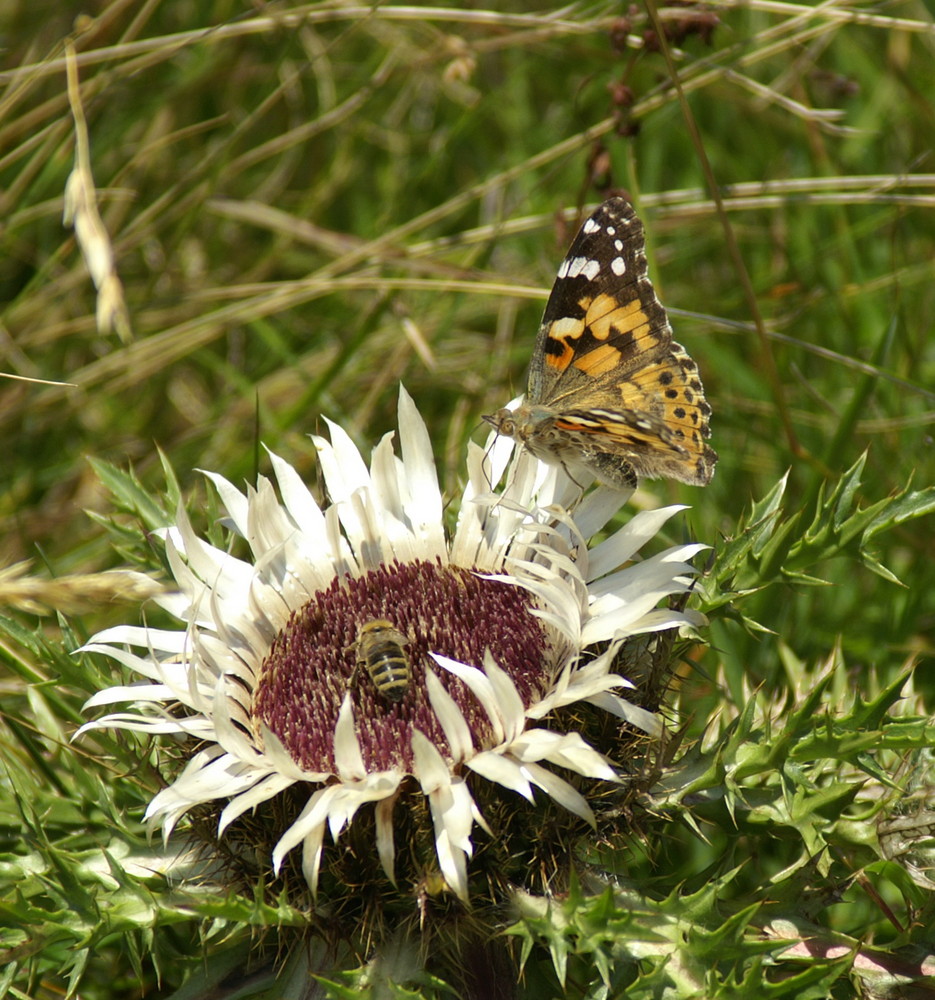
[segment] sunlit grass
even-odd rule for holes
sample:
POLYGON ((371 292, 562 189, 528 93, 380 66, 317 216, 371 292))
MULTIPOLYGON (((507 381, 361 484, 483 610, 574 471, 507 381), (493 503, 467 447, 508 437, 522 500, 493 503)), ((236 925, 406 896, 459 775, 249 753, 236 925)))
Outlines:
MULTIPOLYGON (((805 865, 804 840, 772 810, 809 790, 833 786, 843 802, 866 778, 880 803, 889 802, 886 775, 903 777, 932 744, 923 724, 886 737, 885 713, 926 713, 935 694, 924 670, 916 672, 903 706, 886 691, 932 651, 933 534, 928 495, 893 505, 883 530, 818 550, 803 582, 795 558, 732 557, 754 502, 772 518, 762 544, 788 519, 788 545, 799 542, 842 480, 852 483, 855 512, 933 483, 935 236, 932 149, 935 35, 931 12, 921 1, 876 7, 759 2, 665 9, 671 53, 724 206, 720 215, 646 14, 597 3, 548 12, 390 6, 109 3, 94 18, 80 5, 38 0, 0 11, 0 305, 0 418, 5 444, 0 514, 4 567, 29 560, 35 605, 6 599, 0 798, 4 923, 24 930, 0 941, 22 995, 47 997, 84 977, 82 997, 169 995, 204 953, 219 955, 250 919, 265 926, 297 920, 284 901, 277 915, 238 900, 198 910, 159 897, 124 935, 102 916, 83 865, 104 844, 144 844, 139 818, 160 777, 138 763, 141 743, 104 738, 114 771, 68 742, 102 668, 67 654, 96 629, 140 614, 116 593, 77 618, 43 616, 42 581, 145 564, 139 539, 161 522, 147 499, 164 491, 166 453, 184 496, 202 496, 195 468, 217 469, 236 483, 266 471, 262 442, 312 477, 322 416, 338 421, 367 449, 393 427, 397 385, 402 380, 428 421, 449 494, 463 473, 466 441, 482 439, 480 419, 520 391, 546 293, 581 212, 615 189, 631 195, 647 227, 651 276, 704 380, 720 464, 708 489, 648 482, 638 502, 688 502, 692 536, 711 545, 714 589, 698 588, 712 619, 709 648, 694 647, 679 670, 670 708, 696 758, 727 787, 723 800, 704 782, 695 807, 666 790, 648 849, 612 847, 611 859, 654 902, 634 936, 685 911, 678 884, 698 893, 709 872, 738 911, 776 898, 792 909, 802 882, 769 883, 779 865, 805 865), (94 189, 133 331, 127 342, 98 328, 96 291, 74 231, 62 225, 66 184, 75 164, 75 118, 66 83, 65 38, 73 37, 94 189), (794 755, 810 724, 800 712, 816 688, 815 728, 877 733, 884 757, 831 740, 805 762, 794 755), (44 874, 19 901, 23 857, 43 859, 44 874), (53 925, 48 913, 71 902, 80 919, 53 925), (732 227, 754 300, 727 248, 732 227), (753 745, 770 766, 743 771, 753 745), (74 944, 88 926, 95 948, 74 944), (770 491, 789 473, 783 498, 770 491)), ((807 919, 858 938, 931 949, 931 893, 911 883, 808 813, 816 866, 848 904, 809 910, 807 919), (874 893, 905 921, 898 931, 874 893)), ((629 996, 653 995, 655 973, 634 973, 624 927, 610 952, 629 996)), ((553 981, 548 950, 537 937, 527 985, 553 981)), ((580 982, 595 983, 594 949, 577 939, 580 982)), ((790 996, 852 995, 831 976, 790 996)), ((119 899, 130 910, 150 893, 128 878, 119 899)), ((738 956, 755 935, 738 921, 738 956)), ((877 819, 868 805, 862 829, 870 842, 877 819)))

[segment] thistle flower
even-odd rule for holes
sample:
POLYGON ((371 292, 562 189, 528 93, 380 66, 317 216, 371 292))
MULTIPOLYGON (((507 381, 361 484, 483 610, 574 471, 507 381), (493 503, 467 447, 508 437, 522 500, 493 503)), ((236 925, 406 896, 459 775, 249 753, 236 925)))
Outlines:
MULTIPOLYGON (((314 437, 330 502, 321 507, 287 462, 271 454, 278 492, 265 477, 244 494, 217 474, 208 474, 230 516, 230 531, 248 544, 251 560, 243 560, 200 539, 183 510, 163 537, 178 591, 155 599, 182 623, 177 630, 123 625, 93 636, 83 651, 106 654, 146 680, 101 690, 86 707, 130 702, 130 709, 87 723, 81 731, 104 727, 183 737, 191 755, 180 774, 150 802, 145 818, 168 836, 186 811, 212 803, 219 810, 217 835, 288 792, 306 797, 276 831, 271 860, 277 874, 294 848, 301 846, 302 872, 313 894, 319 886, 327 830, 335 843, 355 827, 371 831, 381 868, 394 881, 399 857, 395 833, 408 813, 427 812, 436 868, 445 886, 464 901, 469 897, 468 861, 476 847, 477 829, 493 832, 476 799, 482 786, 514 802, 534 799, 534 788, 592 826, 595 818, 581 787, 616 780, 614 767, 573 728, 547 726, 561 708, 591 704, 653 734, 659 721, 620 695, 630 682, 611 671, 620 643, 625 637, 683 626, 689 615, 657 607, 665 596, 688 590, 697 544, 680 545, 638 562, 636 553, 680 507, 642 512, 591 550, 586 542, 620 507, 621 493, 600 488, 566 512, 579 489, 561 470, 545 467, 501 437, 485 451, 472 445, 455 530, 446 538, 442 503, 427 431, 408 394, 400 391, 398 457, 388 434, 373 451, 369 468, 343 429, 330 423, 330 441, 314 437)), ((419 852, 407 842, 407 858, 419 852)))

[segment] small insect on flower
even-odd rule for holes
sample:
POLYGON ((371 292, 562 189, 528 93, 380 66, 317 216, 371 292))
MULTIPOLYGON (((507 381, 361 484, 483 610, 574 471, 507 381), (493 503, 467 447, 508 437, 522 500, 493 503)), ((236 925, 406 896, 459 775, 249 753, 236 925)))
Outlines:
POLYGON ((356 652, 356 662, 347 687, 352 686, 360 669, 365 667, 378 693, 391 702, 401 702, 409 688, 411 676, 411 664, 404 647, 411 640, 386 619, 375 619, 366 622, 359 627, 356 640, 352 647, 356 652))

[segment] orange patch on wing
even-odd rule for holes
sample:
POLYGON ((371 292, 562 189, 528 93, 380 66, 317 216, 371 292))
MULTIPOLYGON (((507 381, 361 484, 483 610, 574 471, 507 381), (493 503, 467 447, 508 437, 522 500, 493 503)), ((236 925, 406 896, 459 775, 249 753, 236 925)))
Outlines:
POLYGON ((544 357, 545 363, 550 367, 561 373, 567 369, 574 356, 574 350, 570 345, 562 341, 557 341, 553 340, 552 343, 560 343, 562 347, 562 353, 558 354, 547 352, 544 357))
POLYGON ((644 365, 637 370, 628 375, 628 380, 645 392, 656 394, 663 394, 668 387, 680 390, 685 383, 685 377, 680 367, 672 356, 668 356, 654 363, 644 365))
POLYGON ((597 377, 613 370, 620 362, 620 351, 608 344, 604 344, 579 357, 574 363, 576 368, 593 377, 597 377))
POLYGON ((588 309, 585 321, 596 339, 602 340, 632 332, 637 339, 649 331, 649 319, 645 312, 639 299, 633 299, 626 303, 622 303, 610 296, 601 294, 595 298, 588 309))
POLYGON ((581 337, 585 330, 584 323, 579 319, 567 317, 554 321, 549 328, 545 354, 545 364, 559 372, 564 372, 571 363, 574 356, 575 350, 570 341, 581 337), (554 344, 560 345, 561 349, 560 353, 554 350, 554 344))

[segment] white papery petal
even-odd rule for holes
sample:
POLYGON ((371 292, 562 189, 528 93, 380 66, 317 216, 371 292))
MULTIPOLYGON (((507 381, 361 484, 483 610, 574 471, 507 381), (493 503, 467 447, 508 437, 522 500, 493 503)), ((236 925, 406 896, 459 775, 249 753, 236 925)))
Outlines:
POLYGON ((465 566, 478 566, 480 561, 480 554, 485 536, 485 507, 475 502, 477 496, 489 490, 489 483, 483 471, 485 455, 484 451, 472 442, 468 442, 467 481, 463 496, 454 537, 451 543, 450 559, 453 564, 465 566))
POLYGON ((304 770, 297 764, 276 735, 270 730, 266 724, 261 724, 260 729, 260 743, 262 750, 274 772, 289 776, 293 782, 301 781, 314 782, 326 780, 332 776, 330 773, 313 772, 304 770))
POLYGON ((224 600, 242 601, 242 595, 248 590, 254 574, 253 566, 203 541, 194 531, 184 510, 180 508, 177 514, 178 525, 186 561, 191 570, 209 587, 212 595, 224 600))
POLYGON ((428 430, 408 393, 401 386, 399 395, 398 414, 401 455, 410 499, 405 508, 416 532, 428 548, 430 559, 438 558, 447 561, 448 554, 444 534, 442 512, 442 500, 428 430))
POLYGON ((638 622, 638 626, 631 629, 629 635, 642 635, 663 630, 680 629, 684 626, 697 624, 695 615, 687 612, 680 612, 665 608, 661 608, 646 613, 638 622))
POLYGON ((411 530, 400 485, 402 474, 401 465, 393 450, 393 434, 387 434, 373 451, 371 462, 371 473, 377 511, 382 512, 380 518, 381 532, 388 542, 390 559, 394 558, 401 563, 412 562, 423 557, 423 550, 419 540, 411 530))
POLYGON ((336 575, 359 575, 361 571, 351 546, 342 531, 342 519, 338 506, 334 505, 329 507, 325 513, 325 534, 327 547, 330 551, 336 575))
POLYGON ((274 470, 285 510, 289 513, 294 525, 314 539, 323 537, 324 525, 323 516, 316 500, 296 471, 293 466, 272 451, 268 451, 269 456, 274 470))
POLYGON ((615 533, 589 551, 589 567, 588 582, 595 580, 615 570, 629 560, 649 541, 655 536, 666 522, 678 512, 688 508, 684 505, 672 505, 664 508, 640 511, 615 533))
POLYGON ((159 735, 171 735, 184 734, 200 740, 213 738, 214 731, 212 721, 201 718, 192 719, 162 718, 116 713, 83 724, 75 733, 73 739, 77 739, 86 732, 108 728, 159 735))
MULTIPOLYGON (((252 690, 262 661, 257 658, 249 647, 241 647, 239 654, 217 636, 198 630, 193 630, 193 638, 197 647, 199 665, 204 669, 197 672, 211 677, 215 680, 221 676, 236 677, 247 687, 252 690)), ((192 665, 186 662, 186 667, 192 672, 192 665)))
POLYGON ((658 716, 609 692, 586 698, 589 702, 623 719, 630 724, 639 728, 653 737, 660 736, 663 730, 662 722, 658 716))
POLYGON ((495 782, 522 795, 531 802, 534 800, 531 786, 521 767, 517 762, 498 751, 490 751, 477 754, 467 762, 467 766, 473 771, 490 781, 495 782))
POLYGON ((502 713, 492 685, 486 674, 478 669, 432 652, 431 656, 439 665, 464 681, 481 704, 487 714, 494 731, 495 742, 501 742, 505 739, 509 721, 502 713))
POLYGON ((249 511, 249 505, 247 497, 238 490, 223 476, 214 472, 203 470, 199 470, 212 482, 231 520, 234 524, 238 533, 244 538, 248 537, 247 526, 249 511))
POLYGON ((575 645, 579 644, 581 614, 579 604, 574 593, 567 588, 556 585, 554 578, 546 574, 546 579, 537 579, 533 573, 525 573, 518 567, 514 567, 517 571, 516 575, 502 574, 484 574, 481 578, 517 585, 535 596, 552 611, 540 610, 538 616, 559 630, 575 645))
POLYGON ((680 586, 687 586, 695 571, 688 560, 707 547, 700 545, 684 545, 669 549, 624 570, 605 577, 599 581, 594 581, 589 588, 595 603, 606 596, 622 603, 650 588, 657 588, 671 582, 680 586))
POLYGON ((426 685, 429 698, 449 745, 453 760, 457 762, 468 759, 473 753, 473 743, 469 727, 458 705, 445 689, 433 671, 426 669, 426 685))
POLYGON ((584 539, 591 538, 606 525, 608 521, 618 513, 632 491, 621 491, 608 486, 601 485, 587 494, 574 509, 573 521, 577 532, 584 539))
POLYGON ((433 745, 418 729, 414 729, 412 741, 416 775, 428 800, 435 831, 436 851, 441 872, 450 889, 463 900, 467 900, 467 878, 466 859, 473 849, 470 833, 477 810, 467 786, 459 779, 454 779, 444 760, 433 745))
POLYGON ((396 885, 394 861, 395 862, 394 832, 393 827, 393 812, 395 804, 395 798, 388 797, 378 802, 375 808, 375 822, 377 849, 383 870, 392 883, 396 885))
POLYGON ((551 691, 525 713, 531 719, 541 719, 557 708, 580 701, 586 701, 605 709, 653 735, 660 735, 662 726, 658 717, 610 692, 612 688, 634 686, 626 679, 610 671, 620 647, 620 643, 612 643, 602 655, 580 665, 570 664, 560 673, 551 691))
POLYGON ((211 587, 199 578, 186 562, 181 544, 177 545, 171 535, 165 539, 167 561, 182 594, 182 598, 176 602, 178 608, 177 615, 180 621, 184 621, 192 626, 212 627, 214 623, 210 616, 210 601, 211 587))
POLYGON ((504 724, 505 739, 512 741, 523 731, 525 724, 524 706, 520 695, 508 674, 497 666, 489 650, 485 653, 484 671, 490 683, 497 707, 504 724))
MULTIPOLYGON (((274 870, 277 874, 287 853, 303 840, 309 842, 315 846, 314 855, 320 851, 321 839, 326 826, 330 826, 334 839, 361 805, 395 795, 399 782, 399 776, 384 772, 370 775, 360 783, 330 785, 313 793, 300 815, 275 846, 273 853, 274 870)), ((303 867, 308 857, 306 853, 303 867)))
POLYGON ((103 654, 131 669, 142 676, 165 683, 178 697, 186 688, 190 672, 188 663, 176 663, 169 661, 145 658, 120 648, 91 641, 83 647, 78 652, 95 652, 103 654))
POLYGON ((154 684, 138 683, 133 685, 116 686, 102 690, 91 697, 83 704, 83 709, 102 706, 122 701, 141 702, 164 702, 172 697, 172 689, 166 684, 154 684))
POLYGON ((449 767, 433 743, 420 731, 420 730, 413 728, 412 745, 415 760, 414 767, 414 772, 423 790, 427 794, 449 784, 452 777, 449 767))
POLYGON ((366 776, 366 770, 354 723, 351 695, 348 691, 343 699, 335 729, 334 742, 334 754, 337 771, 342 780, 360 780, 366 776))
MULTIPOLYGON (((630 603, 621 606, 613 607, 594 615, 582 631, 582 644, 587 646, 617 638, 642 634, 646 631, 656 631, 660 626, 653 627, 651 623, 656 619, 651 610, 663 598, 673 593, 683 593, 689 588, 665 586, 641 595, 630 603), (644 618, 648 619, 644 628, 644 618)), ((673 623, 678 622, 681 616, 670 613, 669 621, 673 623)))
POLYGON ((617 781, 617 775, 604 757, 591 748, 578 733, 557 733, 543 729, 531 729, 510 744, 509 753, 525 763, 546 760, 585 776, 603 780, 617 781))
MULTIPOLYGON (((133 626, 121 625, 103 630, 95 635, 94 640, 96 644, 116 642, 139 646, 172 654, 179 654, 188 648, 190 641, 186 632, 133 626)), ((87 645, 76 651, 80 652, 93 648, 87 645)))
POLYGON ((576 669, 562 686, 556 686, 527 710, 526 714, 529 719, 540 719, 557 709, 581 701, 592 701, 602 693, 621 687, 633 687, 632 683, 619 675, 605 672, 594 676, 577 676, 584 672, 576 669))
POLYGON ((592 811, 583 796, 570 785, 552 772, 534 763, 527 763, 522 766, 524 772, 532 783, 543 789, 549 796, 569 811, 580 817, 596 828, 596 821, 592 811))
POLYGON ((268 774, 262 778, 248 791, 232 799, 222 811, 220 815, 218 827, 218 836, 222 835, 229 824, 245 812, 268 800, 294 784, 292 778, 281 774, 268 774))
POLYGON ((227 752, 235 756, 241 761, 263 766, 262 754, 253 741, 247 738, 244 726, 249 731, 250 720, 233 699, 229 698, 224 679, 221 678, 216 688, 212 713, 212 718, 215 724, 216 740, 227 752), (241 726, 234 724, 235 717, 241 726))
POLYGON ((375 510, 372 501, 372 489, 357 491, 352 495, 347 505, 342 508, 344 514, 353 511, 353 523, 360 526, 360 537, 356 551, 361 566, 365 569, 375 569, 391 561, 393 557, 393 550, 382 530, 379 516, 375 510))
MULTIPOLYGON (((509 464, 514 455, 516 445, 513 439, 492 431, 488 435, 484 448, 484 451, 488 458, 488 464, 490 473, 489 482, 491 488, 497 484, 503 479, 509 464)), ((522 403, 524 396, 518 396, 506 404, 506 408, 512 411, 518 408, 522 403)))
POLYGON ((147 808, 144 819, 155 820, 163 816, 177 816, 193 806, 210 801, 217 797, 217 787, 223 787, 227 796, 235 796, 251 788, 264 776, 263 772, 226 753, 221 752, 220 747, 213 747, 194 756, 172 784, 158 793, 147 808))
POLYGON ((325 827, 323 823, 316 826, 302 841, 302 870, 306 883, 311 887, 313 900, 317 898, 317 890, 325 827))
POLYGON ((332 838, 336 842, 340 833, 351 821, 359 808, 366 803, 380 801, 396 794, 402 776, 391 772, 370 773, 365 779, 359 782, 337 786, 338 790, 328 812, 328 823, 332 838))
POLYGON ((276 559, 281 561, 284 543, 294 534, 294 526, 269 478, 259 475, 255 491, 251 496, 248 514, 248 538, 255 556, 256 565, 264 555, 268 563, 275 564, 276 559))
POLYGON ((339 503, 347 499, 356 490, 369 487, 370 473, 360 453, 348 434, 337 424, 325 418, 329 430, 330 442, 317 436, 311 437, 319 451, 322 467, 329 495, 335 503, 339 503))
MULTIPOLYGON (((539 505, 547 510, 555 509, 564 511, 575 506, 580 502, 582 494, 581 482, 570 477, 562 466, 548 464, 537 460, 539 468, 539 475, 536 480, 536 498, 539 505)), ((618 492, 618 510, 623 501, 618 492)), ((578 476, 578 470, 574 470, 577 478, 578 476)))
MULTIPOLYGON (((286 855, 298 844, 307 840, 320 848, 327 821, 330 802, 335 796, 340 786, 329 785, 314 792, 298 817, 286 831, 274 847, 272 854, 273 872, 278 875, 286 855)), ((309 881, 310 886, 316 884, 309 881)))
POLYGON ((449 841, 454 848, 470 855, 474 849, 469 835, 477 810, 466 784, 459 778, 453 776, 444 759, 435 747, 420 730, 414 728, 412 742, 415 759, 415 773, 425 793, 434 798, 433 813, 438 830, 443 827, 449 841))

